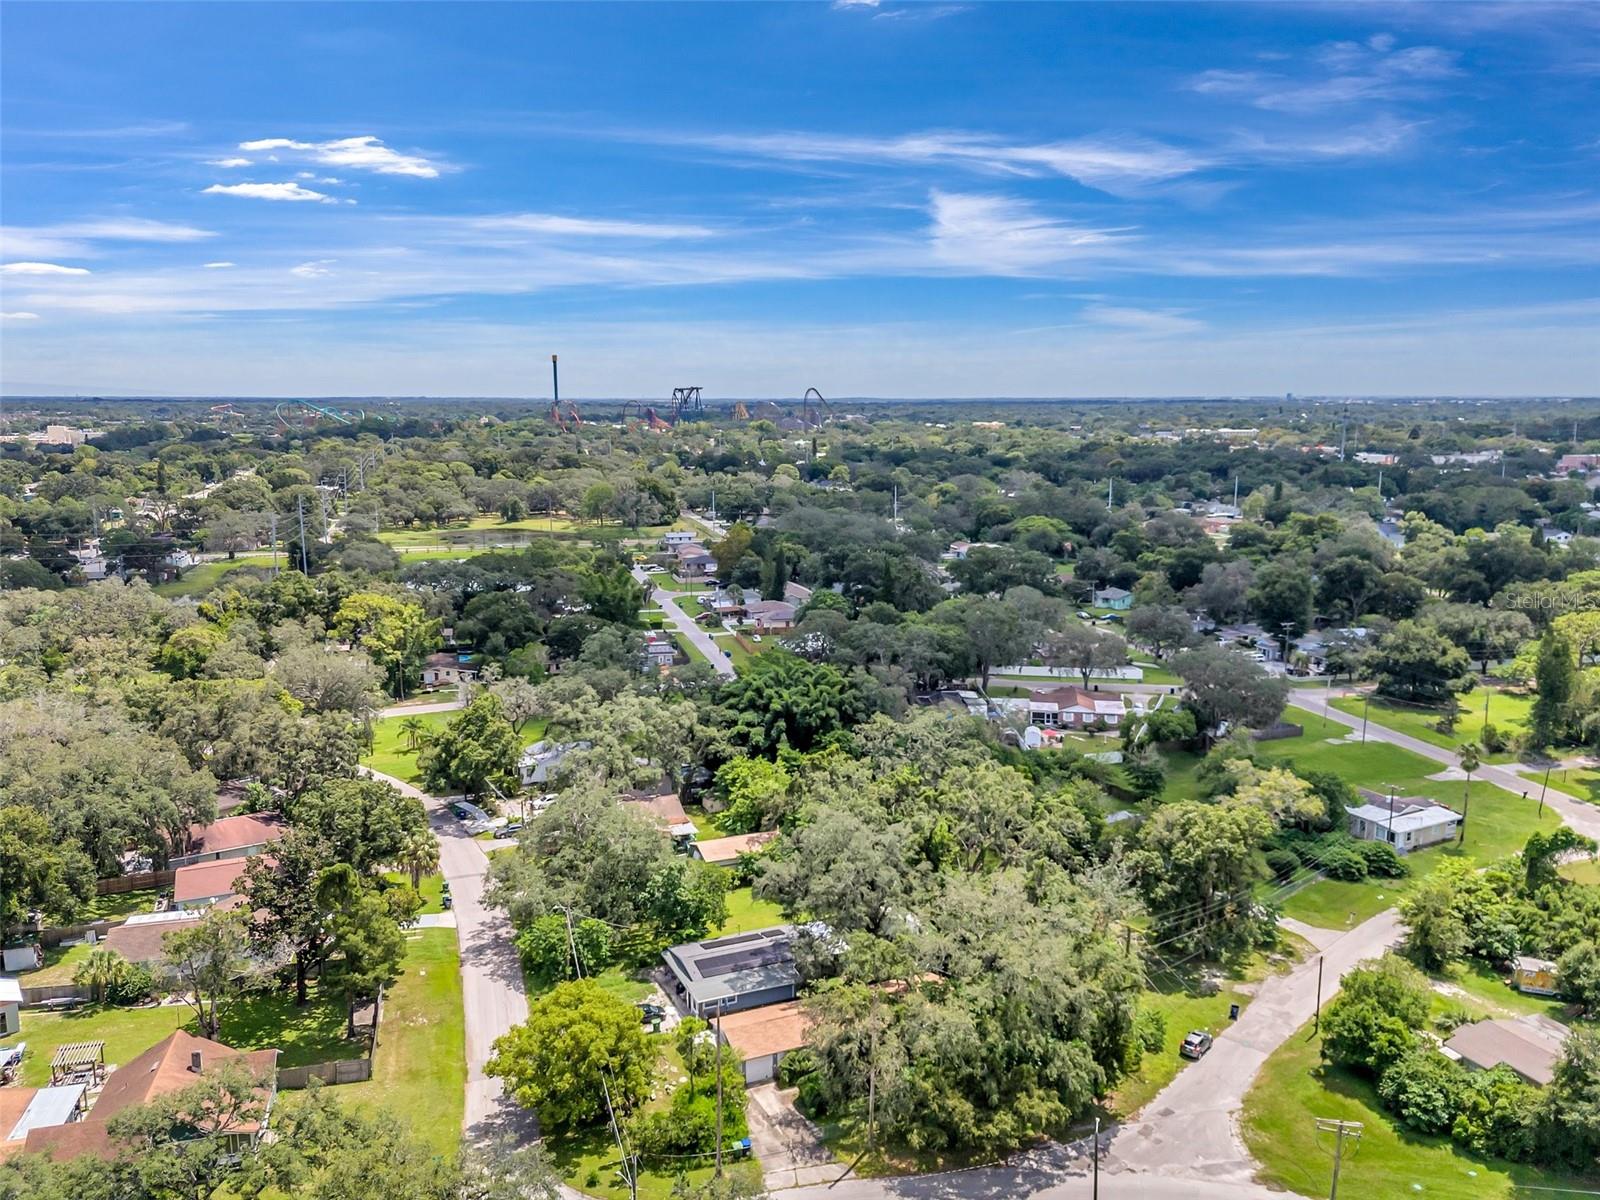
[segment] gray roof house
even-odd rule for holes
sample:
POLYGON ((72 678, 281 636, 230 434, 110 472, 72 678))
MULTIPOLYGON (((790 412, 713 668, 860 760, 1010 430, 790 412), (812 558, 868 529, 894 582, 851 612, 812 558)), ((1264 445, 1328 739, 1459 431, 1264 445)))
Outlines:
POLYGON ((667 948, 662 957, 676 980, 678 993, 689 1013, 710 1019, 719 1011, 725 1013, 793 1000, 797 997, 799 978, 791 946, 795 930, 790 926, 779 926, 667 948))
POLYGON ((1504 1064, 1527 1082, 1542 1086, 1550 1084, 1568 1031, 1561 1025, 1547 1018, 1530 1016, 1511 1019, 1488 1019, 1461 1026, 1441 1048, 1444 1054, 1472 1070, 1488 1070, 1504 1064))

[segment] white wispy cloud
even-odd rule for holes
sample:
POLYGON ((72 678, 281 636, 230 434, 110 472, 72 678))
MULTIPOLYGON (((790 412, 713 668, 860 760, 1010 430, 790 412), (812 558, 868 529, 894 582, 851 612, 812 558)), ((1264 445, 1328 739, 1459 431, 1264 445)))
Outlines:
POLYGON ((0 227, 0 246, 6 254, 41 259, 68 257, 89 257, 100 253, 94 243, 108 241, 156 243, 184 243, 200 241, 216 236, 212 231, 187 225, 140 218, 115 217, 55 223, 47 225, 0 227))
POLYGON ((234 156, 207 160, 208 165, 223 168, 238 168, 252 165, 252 159, 234 156))
POLYGON ((20 276, 86 276, 92 273, 87 268, 74 267, 45 262, 20 261, 0 265, 0 274, 20 276))
POLYGON ((326 277, 332 275, 331 264, 336 260, 324 259, 300 264, 290 269, 290 274, 297 277, 306 279, 326 277))
POLYGON ((1137 333, 1165 336, 1192 333, 1207 327, 1204 321, 1183 315, 1181 311, 1169 309, 1158 310, 1105 304, 1090 304, 1082 310, 1082 318, 1092 323, 1137 333))
POLYGON ((715 236, 716 231, 704 225, 573 217, 542 213, 513 213, 508 214, 445 220, 469 229, 560 236, 633 239, 697 239, 715 236))
POLYGON ((1005 196, 964 194, 935 191, 931 196, 929 242, 934 262, 946 267, 984 275, 1027 275, 1075 261, 1088 261, 1129 238, 1130 230, 1086 227, 1048 216, 1022 201, 1005 196))
POLYGON ((210 270, 226 269, 236 267, 236 263, 229 261, 213 261, 203 264, 205 269, 210 270))
POLYGON ((1455 52, 1429 45, 1397 49, 1394 37, 1382 33, 1364 42, 1343 41, 1322 46, 1313 55, 1315 65, 1306 65, 1295 71, 1208 70, 1188 80, 1188 88, 1200 94, 1240 99, 1264 110, 1304 113, 1365 101, 1415 99, 1431 95, 1443 81, 1461 74, 1455 52))
POLYGON ((892 137, 867 137, 798 132, 764 134, 640 135, 639 139, 795 164, 848 163, 883 166, 904 165, 955 166, 983 174, 1027 178, 1066 177, 1093 188, 1113 193, 1186 175, 1212 165, 1204 155, 1144 138, 1124 137, 1080 138, 1038 142, 1021 142, 990 134, 953 131, 936 131, 892 137))
POLYGON ((214 184, 203 189, 204 194, 228 195, 276 201, 337 203, 334 198, 291 181, 281 182, 222 184, 214 184))
POLYGON ((321 142, 302 141, 286 138, 265 138, 240 143, 238 148, 243 151, 260 152, 281 151, 303 156, 324 165, 371 171, 377 174, 435 178, 441 174, 441 166, 419 154, 407 154, 392 149, 375 136, 366 135, 321 142))
POLYGON ((13 311, 11 312, 0 312, 0 319, 9 320, 21 320, 26 321, 39 319, 38 314, 27 311, 13 311))

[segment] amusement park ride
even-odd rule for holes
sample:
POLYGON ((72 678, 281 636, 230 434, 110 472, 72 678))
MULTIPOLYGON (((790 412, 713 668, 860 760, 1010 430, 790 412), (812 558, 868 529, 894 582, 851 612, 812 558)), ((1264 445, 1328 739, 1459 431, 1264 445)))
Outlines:
POLYGON ((360 409, 333 409, 307 401, 295 401, 276 404, 274 414, 281 427, 287 429, 296 423, 306 426, 314 425, 319 419, 327 419, 343 425, 354 425, 366 417, 365 411, 360 409))

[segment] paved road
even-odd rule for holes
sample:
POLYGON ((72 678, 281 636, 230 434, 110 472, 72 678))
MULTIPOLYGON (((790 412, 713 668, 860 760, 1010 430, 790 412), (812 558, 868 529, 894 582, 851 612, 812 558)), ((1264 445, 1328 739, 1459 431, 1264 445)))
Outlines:
MULTIPOLYGON (((1551 787, 1545 791, 1545 805, 1556 812, 1573 830, 1600 841, 1600 808, 1551 787)), ((1366 729, 1366 739, 1398 746, 1449 767, 1458 767, 1458 756, 1452 751, 1376 723, 1369 714, 1366 729)), ((1362 727, 1362 716, 1347 714, 1330 706, 1327 692, 1305 689, 1294 693, 1291 703, 1358 733, 1362 727)), ((1508 767, 1496 765, 1483 765, 1474 778, 1490 782, 1516 795, 1531 793, 1530 805, 1536 802, 1541 786, 1521 777, 1508 767)), ((1333 699, 1349 693, 1335 690, 1333 699)), ((1317 733, 1317 729, 1307 729, 1308 737, 1317 733)))
POLYGON ((731 659, 705 630, 699 626, 677 605, 675 593, 654 586, 649 574, 639 567, 634 567, 633 572, 635 579, 646 587, 654 603, 658 605, 676 630, 683 633, 694 646, 704 654, 718 674, 725 678, 734 678, 735 672, 731 659))
POLYGON ((528 1017, 527 997, 507 914, 484 903, 488 858, 481 843, 467 834, 465 827, 448 812, 444 802, 390 776, 364 768, 364 772, 422 800, 439 843, 442 874, 450 884, 460 953, 468 1072, 463 1132, 470 1141, 509 1133, 520 1140, 535 1136, 533 1117, 502 1095, 499 1081, 483 1074, 495 1039, 528 1017))
POLYGON ((454 711, 464 707, 464 702, 459 696, 453 700, 420 704, 416 703, 392 705, 379 710, 378 716, 383 718, 412 716, 443 712, 454 711))
MULTIPOLYGON (((1237 1022, 1223 1032, 1205 1057, 1183 1070, 1144 1109, 1140 1119, 1115 1131, 1110 1150, 1112 1170, 1243 1183, 1250 1181, 1255 1168, 1240 1139, 1237 1124, 1244 1097, 1266 1059, 1316 1013, 1319 962, 1313 956, 1288 973, 1265 979, 1237 1022)), ((1355 964, 1380 954, 1399 938, 1399 925, 1397 911, 1388 909, 1328 943, 1323 951, 1323 1003, 1338 991, 1338 980, 1355 964)))

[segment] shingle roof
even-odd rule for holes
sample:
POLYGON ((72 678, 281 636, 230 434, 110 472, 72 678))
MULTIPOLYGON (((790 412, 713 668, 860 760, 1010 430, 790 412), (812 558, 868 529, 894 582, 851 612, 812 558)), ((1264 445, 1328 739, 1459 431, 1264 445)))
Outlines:
POLYGON ((1445 1044, 1445 1048, 1471 1064, 1484 1069, 1504 1064, 1528 1081, 1541 1085, 1549 1084, 1562 1051, 1564 1033, 1559 1026, 1548 1028, 1545 1022, 1527 1018, 1484 1020, 1460 1027, 1445 1044))
POLYGON ((705 862, 716 863, 734 862, 741 854, 756 852, 778 837, 776 832, 769 831, 713 839, 697 842, 694 848, 696 854, 705 862))
MULTIPOLYGON (((230 858, 194 864, 180 868, 175 872, 173 886, 173 901, 177 903, 235 894, 238 883, 245 874, 248 865, 258 855, 250 858, 230 858)), ((271 863, 270 855, 265 858, 271 863)))
POLYGON ((744 1059, 749 1059, 794 1050, 806 1044, 806 1033, 810 1023, 799 1002, 793 1000, 723 1015, 720 1026, 724 1041, 744 1059))
POLYGON ((273 812, 234 814, 205 825, 191 826, 188 854, 215 854, 263 845, 283 835, 287 826, 281 815, 273 812))

